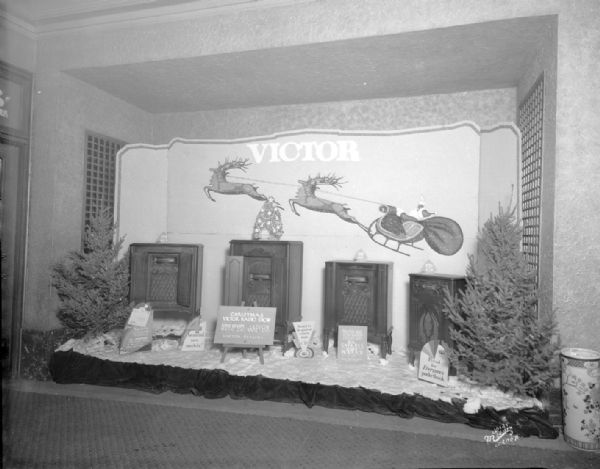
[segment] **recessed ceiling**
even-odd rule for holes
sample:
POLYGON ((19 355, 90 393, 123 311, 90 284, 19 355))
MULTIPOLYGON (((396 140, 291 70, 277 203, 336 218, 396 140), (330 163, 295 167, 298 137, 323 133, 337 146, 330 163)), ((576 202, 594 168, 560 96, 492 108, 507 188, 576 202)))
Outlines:
MULTIPOLYGON (((515 87, 539 49, 549 37, 548 30, 554 25, 553 16, 521 18, 399 34, 188 58, 64 70, 70 75, 151 113, 180 112, 385 98, 515 87)), ((174 8, 195 3, 211 9, 217 0, 85 0, 22 0, 26 3, 62 5, 63 9, 38 13, 37 22, 59 21, 76 13, 68 13, 70 4, 81 15, 105 14, 119 4, 121 8, 145 10, 169 5, 174 8)), ((246 4, 251 0, 228 0, 230 6, 246 4)), ((259 0, 264 4, 277 3, 269 0, 259 0)))
POLYGON ((540 19, 529 18, 376 37, 181 59, 69 70, 69 74, 152 113, 193 111, 397 97, 512 87, 516 86, 546 35, 546 23, 540 19))

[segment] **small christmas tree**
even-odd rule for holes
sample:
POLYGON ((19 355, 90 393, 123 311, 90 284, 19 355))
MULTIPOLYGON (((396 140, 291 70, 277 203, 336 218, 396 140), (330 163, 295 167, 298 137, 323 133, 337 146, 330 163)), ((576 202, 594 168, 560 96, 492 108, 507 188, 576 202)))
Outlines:
POLYGON ((449 351, 450 358, 461 373, 483 385, 495 385, 502 390, 521 394, 538 395, 549 387, 557 372, 556 353, 559 347, 555 339, 556 325, 553 312, 537 312, 538 301, 536 273, 528 263, 520 249, 522 232, 515 216, 515 208, 505 211, 500 206, 498 214, 487 221, 478 236, 478 257, 469 256, 466 289, 455 298, 447 294, 445 311, 451 323, 450 337, 453 341, 453 349, 449 351))
POLYGON ((53 267, 52 280, 60 300, 60 304, 57 316, 62 323, 75 337, 106 332, 117 327, 123 327, 129 316, 128 298, 129 288, 128 255, 119 259, 119 252, 124 238, 114 241, 115 229, 110 211, 102 210, 91 221, 85 232, 84 241, 84 248, 82 252, 72 251, 59 263, 53 267))

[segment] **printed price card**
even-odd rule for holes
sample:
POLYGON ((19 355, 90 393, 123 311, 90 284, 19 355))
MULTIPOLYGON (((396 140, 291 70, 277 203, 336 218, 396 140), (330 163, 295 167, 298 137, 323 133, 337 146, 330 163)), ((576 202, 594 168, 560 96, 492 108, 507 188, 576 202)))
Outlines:
POLYGON ((301 322, 293 322, 293 325, 296 336, 297 343, 296 346, 305 350, 308 346, 313 335, 314 331, 315 321, 303 321, 301 322))
POLYGON ((358 361, 367 359, 367 342, 368 326, 356 326, 338 325, 338 336, 337 359, 346 360, 358 361))
POLYGON ((132 311, 128 320, 127 325, 137 327, 148 327, 152 320, 152 316, 153 310, 149 305, 145 304, 139 304, 134 307, 132 311))
POLYGON ((205 350, 206 344, 206 321, 201 321, 197 323, 195 328, 191 328, 186 331, 183 342, 181 350, 184 351, 201 351, 205 350))
POLYGON ((439 341, 430 341, 423 346, 420 356, 418 374, 419 379, 443 386, 448 386, 449 361, 444 348, 439 341))

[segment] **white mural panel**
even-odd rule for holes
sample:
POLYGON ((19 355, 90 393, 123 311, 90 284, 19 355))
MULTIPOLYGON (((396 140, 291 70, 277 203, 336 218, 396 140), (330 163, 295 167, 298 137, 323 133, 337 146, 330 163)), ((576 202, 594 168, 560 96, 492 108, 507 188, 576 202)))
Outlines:
MULTIPOLYGON (((251 239, 256 218, 265 200, 271 197, 281 208, 282 240, 295 240, 304 242, 303 283, 303 320, 315 321, 318 336, 321 330, 323 311, 323 269, 327 260, 350 260, 360 249, 372 261, 392 261, 394 265, 394 350, 404 349, 407 343, 408 309, 408 274, 420 271, 426 261, 431 261, 440 273, 464 274, 468 254, 473 252, 479 224, 480 198, 496 197, 499 188, 482 195, 481 178, 481 131, 474 123, 462 122, 451 126, 384 132, 355 132, 320 130, 306 130, 235 140, 175 140, 164 146, 130 145, 121 150, 117 208, 120 234, 126 236, 126 242, 154 242, 165 232, 169 242, 200 243, 205 246, 202 316, 210 323, 215 320, 222 295, 223 271, 230 239, 251 239), (307 193, 308 183, 314 184, 307 193)), ((515 154, 506 155, 506 148, 517 147, 510 142, 503 146, 502 158, 515 159, 515 154)), ((504 137, 514 140, 516 132, 504 137)))
POLYGON ((168 174, 167 157, 168 149, 157 147, 133 146, 122 150, 117 156, 117 173, 115 193, 115 215, 118 228, 117 235, 125 237, 124 250, 130 243, 139 242, 156 242, 160 234, 167 231, 167 211, 168 199, 167 192, 168 174))

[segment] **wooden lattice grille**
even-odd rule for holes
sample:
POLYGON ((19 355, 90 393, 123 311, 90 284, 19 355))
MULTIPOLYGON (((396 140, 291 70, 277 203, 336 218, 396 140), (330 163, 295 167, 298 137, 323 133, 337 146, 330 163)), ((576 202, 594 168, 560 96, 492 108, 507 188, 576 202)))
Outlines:
POLYGON ((116 170, 116 154, 124 144, 111 138, 95 134, 89 133, 86 136, 85 167, 85 200, 84 227, 88 226, 91 219, 101 211, 107 209, 112 215, 113 211, 116 170))
POLYGON ((519 107, 518 122, 522 137, 521 174, 523 237, 523 251, 529 263, 539 275, 540 236, 541 216, 542 182, 544 96, 544 80, 542 75, 536 82, 519 107))

